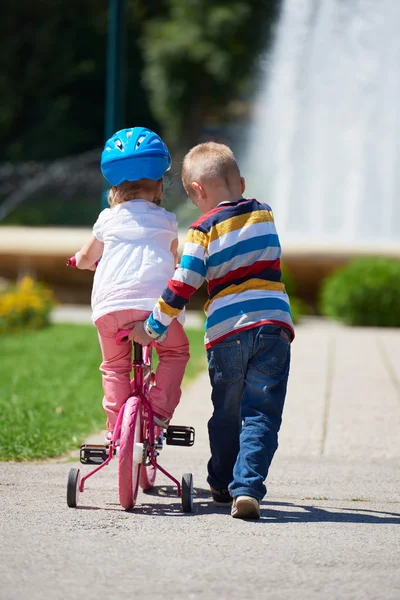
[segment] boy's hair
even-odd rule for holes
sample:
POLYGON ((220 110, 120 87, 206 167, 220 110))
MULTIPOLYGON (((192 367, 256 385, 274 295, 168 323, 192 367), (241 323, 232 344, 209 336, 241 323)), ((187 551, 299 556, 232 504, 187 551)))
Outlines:
POLYGON ((214 142, 206 142, 193 147, 184 157, 181 176, 183 185, 187 194, 190 196, 193 192, 191 185, 194 181, 203 181, 215 179, 223 179, 229 188, 232 177, 240 177, 240 172, 233 153, 231 149, 226 145, 214 142))
POLYGON ((135 199, 140 198, 143 191, 147 193, 154 191, 154 198, 152 202, 160 206, 163 197, 162 192, 157 194, 158 183, 163 180, 152 180, 143 178, 143 179, 134 182, 126 181, 117 186, 112 187, 109 191, 107 200, 110 207, 135 199))

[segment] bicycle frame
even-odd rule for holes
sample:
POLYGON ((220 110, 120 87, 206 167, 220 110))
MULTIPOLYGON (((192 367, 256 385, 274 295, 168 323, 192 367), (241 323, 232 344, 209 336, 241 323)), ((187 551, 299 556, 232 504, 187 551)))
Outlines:
MULTIPOLYGON (((156 462, 157 455, 155 448, 155 431, 153 411, 147 398, 149 393, 150 383, 154 382, 154 374, 151 369, 151 358, 152 346, 143 347, 134 341, 133 348, 134 352, 133 365, 133 378, 131 381, 131 391, 132 395, 140 399, 140 409, 146 422, 146 432, 145 439, 148 440, 149 459, 152 465, 172 481, 177 486, 177 496, 181 498, 181 483, 156 462)), ((86 480, 110 463, 116 452, 117 445, 116 443, 120 436, 121 425, 125 408, 125 402, 119 412, 113 433, 113 437, 108 448, 108 458, 101 464, 81 478, 79 485, 79 491, 83 493, 86 480)), ((121 331, 119 334, 119 339, 123 339, 125 332, 121 331)))

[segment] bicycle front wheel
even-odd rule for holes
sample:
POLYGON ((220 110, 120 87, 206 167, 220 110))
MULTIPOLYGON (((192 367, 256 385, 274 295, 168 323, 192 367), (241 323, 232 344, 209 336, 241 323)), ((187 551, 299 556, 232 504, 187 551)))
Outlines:
POLYGON ((135 458, 135 443, 143 443, 143 433, 141 403, 139 398, 135 397, 130 397, 126 402, 121 427, 119 457, 119 494, 120 504, 127 510, 131 509, 135 506, 138 490, 141 465, 135 458))

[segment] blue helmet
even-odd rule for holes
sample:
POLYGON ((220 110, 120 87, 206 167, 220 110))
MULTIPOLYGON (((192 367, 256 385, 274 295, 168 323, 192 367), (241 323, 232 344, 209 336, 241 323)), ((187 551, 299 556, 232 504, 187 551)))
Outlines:
POLYGON ((157 134, 146 128, 138 127, 119 130, 106 142, 101 159, 101 171, 110 185, 116 186, 125 181, 137 181, 143 178, 154 180, 159 180, 170 167, 171 159, 167 146, 157 134))

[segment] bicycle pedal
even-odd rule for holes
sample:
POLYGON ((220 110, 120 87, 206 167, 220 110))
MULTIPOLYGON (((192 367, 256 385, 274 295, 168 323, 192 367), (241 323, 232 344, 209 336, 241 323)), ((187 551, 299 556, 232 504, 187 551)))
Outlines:
POLYGON ((80 462, 83 464, 90 464, 97 465, 101 464, 107 460, 109 456, 109 446, 103 445, 89 445, 85 444, 80 447, 80 462))
POLYGON ((167 445, 186 446, 193 446, 195 439, 195 430, 193 427, 185 426, 179 426, 171 425, 166 429, 165 439, 167 445))

